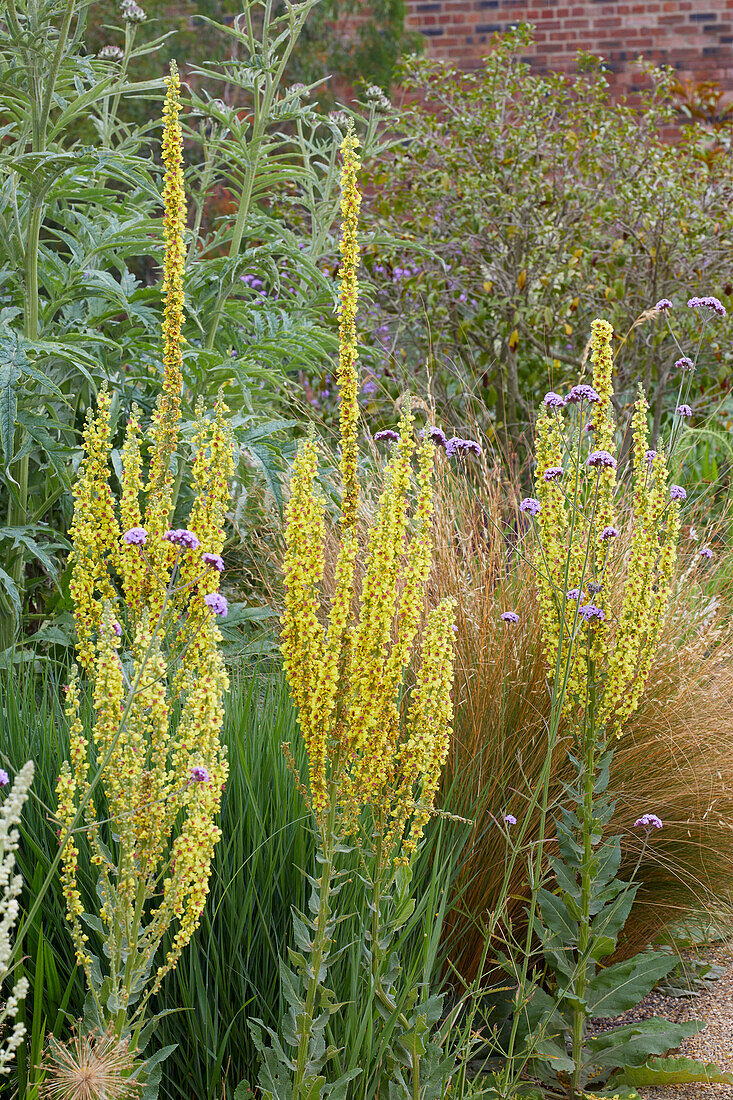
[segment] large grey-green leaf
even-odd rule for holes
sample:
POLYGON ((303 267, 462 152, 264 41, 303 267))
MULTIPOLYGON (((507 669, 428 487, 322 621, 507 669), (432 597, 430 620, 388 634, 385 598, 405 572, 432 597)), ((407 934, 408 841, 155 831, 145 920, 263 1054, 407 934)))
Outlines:
POLYGON ((17 387, 20 376, 27 367, 27 358, 21 341, 17 335, 8 331, 0 334, 0 442, 6 468, 10 465, 13 455, 15 426, 17 411, 17 387))
POLYGON ((653 987, 659 979, 665 976, 676 964, 677 956, 648 951, 622 961, 598 972, 590 982, 586 992, 588 1015, 603 1018, 614 1017, 634 1007, 653 987))

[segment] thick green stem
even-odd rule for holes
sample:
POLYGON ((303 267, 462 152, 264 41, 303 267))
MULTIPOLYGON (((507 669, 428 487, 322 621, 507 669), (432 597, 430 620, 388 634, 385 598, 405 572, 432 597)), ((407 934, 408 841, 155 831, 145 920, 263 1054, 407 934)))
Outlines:
POLYGON ((312 954, 312 959, 306 993, 305 1009, 299 1023, 300 1031, 296 1068, 293 1080, 293 1100, 300 1100, 305 1080, 314 1011, 319 988, 321 967, 328 950, 328 924, 330 916, 330 897, 334 866, 334 834, 337 799, 336 785, 332 781, 330 792, 330 806, 328 818, 321 831, 321 854, 322 858, 319 882, 319 900, 312 954))
POLYGON ((584 733, 585 740, 584 753, 583 798, 581 821, 583 858, 581 870, 581 895, 576 977, 574 995, 572 1039, 572 1053, 574 1065, 571 1084, 571 1100, 580 1100, 583 1088, 583 1051, 585 1040, 587 1014, 584 1005, 588 976, 591 930, 590 926, 591 878, 593 854, 593 822, 596 750, 595 707, 595 671, 593 659, 589 657, 588 668, 589 694, 584 733))

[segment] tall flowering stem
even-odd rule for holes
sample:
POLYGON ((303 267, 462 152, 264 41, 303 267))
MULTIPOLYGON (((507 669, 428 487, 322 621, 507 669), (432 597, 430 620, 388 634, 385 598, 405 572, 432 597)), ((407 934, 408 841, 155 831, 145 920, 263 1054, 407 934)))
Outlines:
POLYGON ((111 488, 109 396, 102 390, 96 412, 89 414, 84 438, 85 456, 74 493, 72 592, 75 604, 78 667, 67 688, 66 708, 70 726, 70 757, 63 763, 57 787, 63 891, 78 964, 85 970, 91 1011, 100 1026, 136 1045, 148 1000, 177 961, 200 921, 206 899, 214 849, 220 835, 216 820, 228 771, 220 739, 224 697, 228 684, 215 617, 227 609, 219 589, 229 480, 233 472, 232 442, 225 405, 220 400, 210 418, 199 407, 193 444, 191 529, 172 528, 171 459, 178 446, 181 379, 181 332, 183 293, 182 230, 185 207, 182 185, 179 82, 172 63, 164 116, 166 262, 163 390, 150 431, 150 467, 145 480, 139 410, 132 408, 122 449, 121 499, 115 502, 111 488), (100 906, 98 915, 84 913, 77 865, 83 847, 90 852, 100 906), (93 720, 88 728, 84 718, 84 695, 91 694, 93 720), (103 943, 103 955, 93 955, 89 927, 103 943), (167 930, 174 931, 165 957, 156 956, 167 930))
POLYGON ((518 998, 527 1000, 526 1017, 550 1036, 545 1047, 554 1069, 539 1071, 558 1086, 558 1077, 570 1100, 580 1100, 601 1063, 601 1085, 615 1064, 586 1033, 588 1016, 614 1016, 634 1004, 669 967, 669 959, 661 956, 609 966, 599 972, 597 962, 613 952, 638 886, 614 878, 620 859, 620 837, 603 838, 603 828, 613 813, 605 794, 612 760, 611 738, 623 736, 625 723, 638 706, 659 638, 670 595, 679 531, 679 493, 670 485, 664 449, 649 451, 646 397, 640 392, 634 408, 632 453, 633 509, 619 518, 618 447, 612 396, 612 328, 602 319, 592 322, 592 385, 576 385, 565 399, 548 393, 538 420, 535 495, 533 509, 537 548, 535 561, 546 658, 553 677, 553 714, 565 723, 576 742, 572 758, 578 781, 567 788, 570 805, 563 808, 556 823, 559 854, 552 862, 558 889, 554 894, 540 886, 540 856, 536 860, 530 926, 539 911, 537 928, 549 966, 554 970, 558 990, 550 1014, 541 1008, 541 994, 527 994, 525 965, 518 998), (565 1054, 565 1038, 569 1039, 570 1055, 565 1054))
MULTIPOLYGON (((445 599, 425 615, 426 589, 432 554, 434 445, 428 436, 416 443, 412 408, 407 400, 385 470, 383 491, 363 549, 358 520, 358 430, 356 328, 359 196, 355 134, 350 130, 343 142, 339 381, 342 485, 340 538, 330 599, 325 587, 325 504, 318 485, 318 444, 312 431, 295 458, 286 513, 285 594, 281 641, 285 669, 308 755, 309 778, 308 795, 318 836, 318 873, 308 922, 296 921, 297 944, 309 954, 288 981, 292 1025, 283 1029, 266 1052, 261 1077, 261 1087, 281 1100, 320 1096, 326 1086, 321 1070, 326 1062, 324 1032, 334 1001, 324 982, 338 919, 333 910, 334 884, 347 871, 338 864, 349 843, 358 843, 366 882, 370 883, 372 921, 363 929, 371 957, 364 981, 376 1026, 382 1010, 396 1011, 384 978, 382 947, 388 928, 380 923, 389 897, 409 883, 409 869, 431 812, 451 736, 453 660, 453 600, 445 599), (422 650, 411 694, 406 691, 406 672, 414 661, 422 626, 422 650), (359 556, 364 557, 364 577, 359 584, 356 567, 359 556)), ((400 1015, 400 1042, 422 1049, 413 1032, 420 1024, 400 1015)), ((419 1089, 418 1054, 412 1068, 414 1086, 419 1089)), ((379 1071, 377 1067, 361 1066, 364 1075, 379 1071)), ((340 1078, 343 1086, 359 1071, 340 1078)))
MULTIPOLYGON (((0 1003, 0 1079, 9 1074, 15 1052, 23 1043, 26 1032, 24 1024, 17 1020, 20 1007, 28 991, 29 986, 26 977, 18 977, 8 989, 6 984, 13 976, 11 937, 19 914, 18 899, 22 889, 22 877, 14 874, 15 856, 20 840, 18 828, 23 808, 28 797, 34 772, 34 764, 29 760, 17 774, 11 787, 0 803, 0 995, 2 999, 0 1003)), ((9 780, 6 772, 0 770, 0 782, 5 787, 9 780)))

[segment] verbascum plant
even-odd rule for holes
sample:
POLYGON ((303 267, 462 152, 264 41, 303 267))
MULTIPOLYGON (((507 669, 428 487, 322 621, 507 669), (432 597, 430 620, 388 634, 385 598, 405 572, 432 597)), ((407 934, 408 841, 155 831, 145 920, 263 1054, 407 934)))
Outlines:
MULTIPOLYGON (((555 821, 558 852, 545 867, 538 849, 525 957, 520 971, 511 1044, 522 1027, 534 1073, 570 1100, 590 1096, 636 1097, 632 1072, 648 1059, 674 1047, 697 1027, 654 1019, 631 1029, 623 1027, 588 1036, 588 1019, 614 1017, 633 1007, 675 963, 666 953, 653 951, 600 968, 598 964, 614 952, 640 883, 617 878, 622 837, 602 835, 615 809, 606 795, 615 743, 639 703, 664 623, 676 561, 683 488, 670 484, 665 451, 649 449, 646 399, 640 391, 634 408, 630 465, 633 515, 619 522, 618 451, 612 397, 612 328, 606 321, 595 320, 591 340, 592 384, 576 384, 565 398, 555 393, 546 394, 538 425, 535 495, 522 501, 519 509, 535 524, 536 548, 533 559, 538 585, 545 649, 553 692, 548 759, 555 748, 561 724, 573 740, 570 757, 576 776, 555 821), (527 981, 532 931, 538 935, 553 982, 553 995, 527 981), (619 538, 619 526, 633 529, 630 544, 619 538), (542 873, 554 877, 553 889, 540 885, 542 873)), ((634 823, 649 840, 662 821, 646 812, 634 823)))
POLYGON ((349 844, 358 844, 371 915, 363 930, 367 966, 363 978, 369 1031, 380 1020, 380 1013, 399 1017, 393 1035, 381 1049, 381 1073, 390 1073, 390 1095, 410 1095, 428 1045, 416 1040, 426 1017, 409 1018, 396 1007, 384 972, 390 933, 400 922, 387 914, 391 906, 406 914, 410 865, 431 811, 451 736, 453 660, 453 601, 447 598, 427 613, 421 659, 410 694, 406 677, 425 607, 432 548, 432 481, 434 448, 428 434, 417 444, 409 400, 404 406, 398 430, 386 432, 392 444, 377 511, 367 537, 363 582, 356 582, 356 563, 361 549, 359 532, 357 363, 358 239, 357 138, 351 129, 343 142, 339 385, 342 488, 340 538, 330 604, 325 612, 325 503, 318 486, 318 444, 312 432, 302 445, 295 460, 286 511, 285 604, 282 622, 282 654, 308 755, 308 797, 317 831, 319 875, 314 881, 309 916, 295 915, 296 952, 290 953, 296 969, 283 968, 291 1011, 279 1035, 270 1030, 271 1046, 266 1046, 257 1024, 254 1033, 264 1059, 260 1082, 265 1096, 311 1099, 334 1090, 340 1095, 360 1072, 365 1080, 376 1070, 350 1050, 340 1059, 341 1073, 328 1083, 323 1069, 338 1052, 326 1048, 329 1015, 338 1008, 325 980, 339 918, 332 907, 351 854, 349 844), (390 1055, 392 1041, 415 1056, 397 1071, 390 1055))
POLYGON ((174 496, 173 462, 179 446, 183 297, 183 236, 185 221, 178 73, 172 62, 164 114, 165 294, 163 383, 149 438, 149 470, 146 479, 140 450, 143 434, 137 409, 130 416, 122 449, 121 498, 116 503, 111 489, 109 395, 102 389, 96 411, 89 413, 84 434, 85 456, 75 490, 71 587, 75 606, 78 668, 67 688, 67 711, 70 721, 70 758, 62 767, 57 789, 63 853, 62 876, 68 918, 78 960, 86 974, 91 1019, 100 1030, 138 1050, 147 1003, 190 940, 204 909, 213 855, 220 833, 216 822, 228 769, 220 740, 224 695, 228 686, 216 618, 227 611, 227 602, 218 590, 222 568, 223 526, 234 459, 226 408, 220 400, 211 419, 200 408, 193 442, 192 487, 194 499, 188 529, 172 527, 174 496), (80 845, 88 846, 97 880, 98 913, 86 913, 76 870, 80 845), (173 930, 168 953, 158 959, 160 943, 168 930, 173 930), (87 729, 84 702, 88 684, 93 720, 87 729), (104 951, 94 955, 90 930, 104 951))

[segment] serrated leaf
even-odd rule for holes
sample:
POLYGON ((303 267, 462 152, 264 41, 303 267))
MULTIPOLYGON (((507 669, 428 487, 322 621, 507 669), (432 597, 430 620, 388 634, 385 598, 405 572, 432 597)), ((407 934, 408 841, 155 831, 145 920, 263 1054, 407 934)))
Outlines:
POLYGON ((27 365, 27 359, 21 342, 17 335, 2 334, 0 338, 0 444, 2 448, 5 467, 9 466, 13 458, 15 425, 17 412, 17 385, 22 372, 27 365))
POLYGON ((651 951, 642 953, 599 971, 589 982, 586 992, 589 1014, 594 1017, 612 1018, 636 1006, 643 997, 651 990, 658 980, 666 975, 676 964, 676 957, 651 951))
POLYGON ((627 1068, 622 1074, 624 1082, 636 1086, 657 1086, 693 1083, 720 1084, 733 1084, 733 1073, 722 1070, 713 1063, 705 1063, 685 1057, 656 1057, 649 1059, 643 1066, 627 1068))

